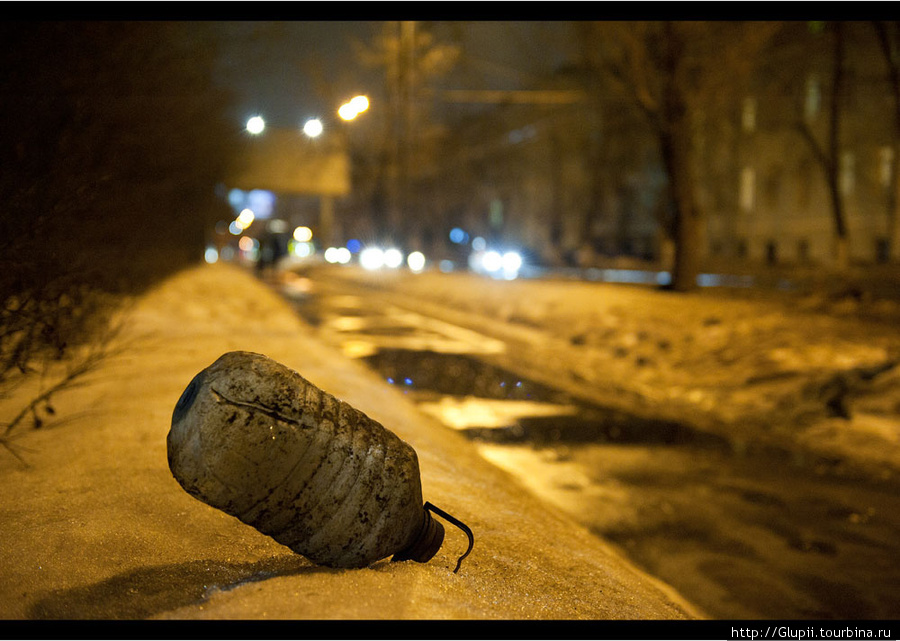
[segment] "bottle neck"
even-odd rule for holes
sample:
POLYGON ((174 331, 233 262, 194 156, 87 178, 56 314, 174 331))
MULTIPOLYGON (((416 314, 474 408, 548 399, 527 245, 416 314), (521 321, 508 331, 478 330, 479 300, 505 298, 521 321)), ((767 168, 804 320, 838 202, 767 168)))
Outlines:
POLYGON ((392 561, 412 560, 424 563, 431 559, 441 547, 445 535, 443 526, 430 513, 434 512, 459 528, 467 535, 469 541, 467 550, 458 560, 454 573, 458 573, 462 562, 472 550, 474 545, 474 535, 470 528, 459 520, 428 502, 425 502, 423 510, 423 520, 418 535, 410 546, 394 555, 392 561))
POLYGON ((398 552, 392 557, 392 561, 412 560, 423 563, 431 559, 441 547, 444 537, 444 528, 431 514, 427 509, 423 509, 423 517, 419 532, 411 545, 405 549, 398 552))

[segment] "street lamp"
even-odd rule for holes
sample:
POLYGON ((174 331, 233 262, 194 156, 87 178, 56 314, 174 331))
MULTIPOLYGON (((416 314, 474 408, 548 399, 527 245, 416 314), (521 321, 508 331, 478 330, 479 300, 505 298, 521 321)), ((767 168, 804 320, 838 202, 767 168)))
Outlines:
POLYGON ((299 226, 294 229, 293 234, 292 233, 294 239, 299 242, 309 242, 312 238, 313 234, 310 228, 305 226, 299 226))
POLYGON ((243 230, 249 227, 255 219, 255 215, 253 211, 248 208, 244 208, 240 213, 236 220, 243 230))
POLYGON ((366 110, 369 106, 369 102, 366 96, 360 95, 353 98, 338 109, 338 113, 341 118, 346 121, 352 120, 358 115, 366 110))
POLYGON ((265 127, 265 123, 262 117, 257 115, 252 117, 247 121, 246 128, 249 133, 256 135, 261 134, 265 127))
POLYGON ((322 134, 324 128, 322 122, 317 118, 311 118, 304 123, 303 131, 309 138, 315 138, 322 134))
MULTIPOLYGON (((333 202, 331 196, 323 196, 321 200, 320 223, 321 237, 326 246, 331 240, 333 221, 333 202)), ((360 95, 353 98, 339 108, 338 114, 345 121, 353 120, 358 114, 368 109, 369 102, 367 97, 360 95)), ((303 124, 303 132, 307 137, 314 139, 320 136, 324 131, 324 123, 318 118, 310 118, 303 124)), ((346 145, 349 134, 338 126, 334 139, 338 144, 342 143, 346 145)))

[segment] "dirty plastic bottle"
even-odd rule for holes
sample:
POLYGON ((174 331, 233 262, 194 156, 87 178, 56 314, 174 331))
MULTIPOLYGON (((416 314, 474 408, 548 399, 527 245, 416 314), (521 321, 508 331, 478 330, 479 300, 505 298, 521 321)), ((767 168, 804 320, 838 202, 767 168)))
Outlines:
POLYGON ((475 542, 470 529, 446 513, 423 501, 417 456, 414 448, 365 414, 316 387, 294 371, 265 356, 249 352, 229 352, 192 379, 175 406, 167 442, 169 467, 178 483, 192 496, 237 518, 320 565, 345 568, 361 568, 394 554, 394 560, 428 561, 436 554, 444 539, 444 527, 430 515, 432 511, 460 526, 469 538, 469 549, 460 557, 455 572, 475 542))

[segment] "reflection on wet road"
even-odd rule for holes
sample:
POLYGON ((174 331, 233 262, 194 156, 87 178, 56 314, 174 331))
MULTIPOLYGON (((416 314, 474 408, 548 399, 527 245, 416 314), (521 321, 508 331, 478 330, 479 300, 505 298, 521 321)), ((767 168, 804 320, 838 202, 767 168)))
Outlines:
POLYGON ((292 299, 298 311, 324 339, 365 362, 390 385, 400 387, 425 412, 473 440, 484 457, 512 474, 530 491, 565 510, 654 575, 669 583, 714 618, 894 619, 900 608, 900 495, 894 482, 878 483, 836 476, 823 463, 764 453, 735 452, 724 438, 694 431, 674 422, 642 418, 591 404, 491 364, 490 357, 507 349, 501 341, 418 313, 377 302, 367 296, 323 290, 292 299))

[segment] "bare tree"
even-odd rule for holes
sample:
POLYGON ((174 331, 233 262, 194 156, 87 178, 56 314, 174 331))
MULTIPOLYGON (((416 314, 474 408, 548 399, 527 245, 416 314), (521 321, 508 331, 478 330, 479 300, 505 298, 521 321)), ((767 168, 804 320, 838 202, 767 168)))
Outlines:
POLYGON ((383 22, 380 33, 369 43, 355 42, 357 57, 364 66, 383 70, 385 83, 385 118, 381 137, 373 144, 370 154, 377 157, 377 162, 366 163, 376 169, 376 173, 369 177, 369 189, 372 198, 384 208, 381 224, 376 224, 380 234, 416 235, 418 222, 410 215, 417 187, 428 183, 427 177, 434 172, 434 153, 441 136, 446 134, 428 112, 428 92, 432 81, 446 73, 458 59, 459 49, 455 44, 437 40, 431 24, 413 21, 383 22))
POLYGON ((717 22, 604 22, 597 25, 597 45, 603 49, 603 68, 615 86, 644 114, 653 134, 658 140, 661 159, 668 177, 671 202, 671 218, 660 221, 665 236, 674 253, 670 289, 686 291, 694 288, 705 250, 705 217, 698 198, 696 140, 696 129, 702 116, 708 121, 734 99, 743 97, 743 88, 750 78, 755 55, 776 30, 776 26, 769 23, 717 22))
POLYGON ((210 85, 211 38, 204 25, 148 22, 25 22, 0 25, 5 48, 0 52, 4 81, 0 96, 0 229, 0 396, 8 395, 27 378, 42 377, 43 387, 10 422, 0 425, 0 445, 7 447, 22 425, 42 426, 53 413, 53 396, 87 374, 108 351, 111 318, 121 302, 176 270, 201 259, 206 225, 219 214, 214 189, 228 154, 229 129, 222 121, 223 96, 210 85))
POLYGON ((898 209, 900 205, 900 23, 893 21, 889 22, 877 21, 872 23, 885 61, 894 108, 894 133, 891 158, 891 172, 888 178, 886 205, 889 225, 888 237, 889 247, 888 255, 891 259, 900 260, 900 216, 898 209))
POLYGON ((839 271, 847 268, 849 261, 849 242, 845 208, 841 186, 841 123, 845 74, 844 64, 845 34, 844 25, 840 22, 832 22, 830 26, 831 37, 830 52, 831 79, 824 141, 820 141, 809 119, 805 117, 800 118, 796 124, 798 130, 808 145, 816 161, 822 169, 827 186, 831 207, 835 238, 834 255, 834 264, 839 271))

